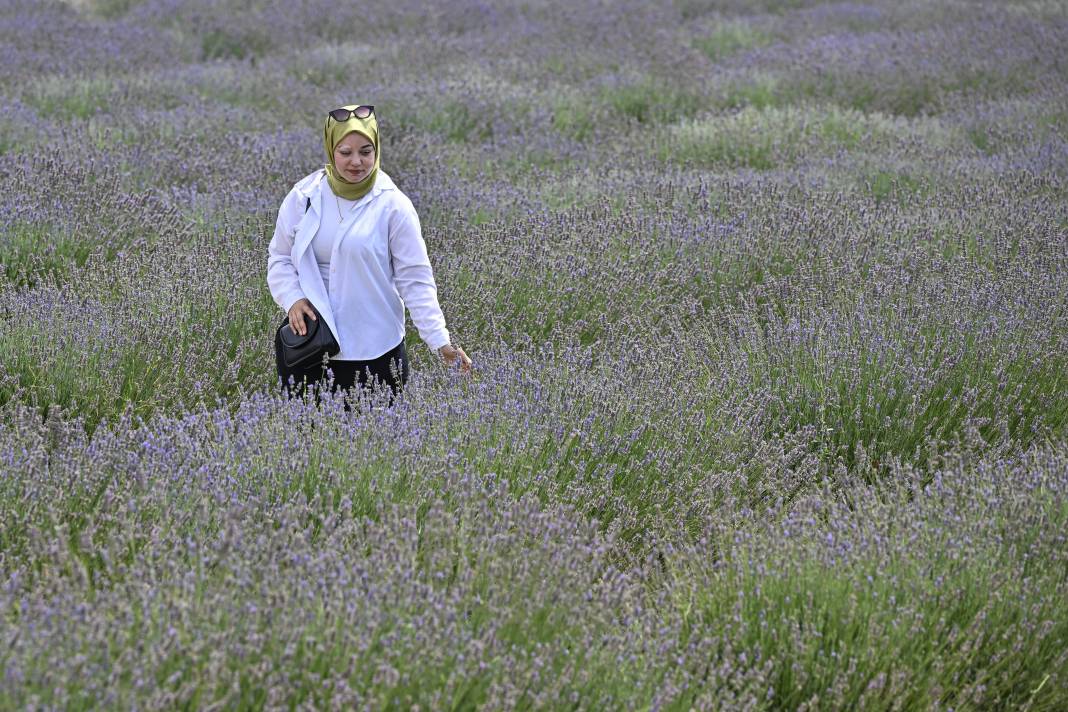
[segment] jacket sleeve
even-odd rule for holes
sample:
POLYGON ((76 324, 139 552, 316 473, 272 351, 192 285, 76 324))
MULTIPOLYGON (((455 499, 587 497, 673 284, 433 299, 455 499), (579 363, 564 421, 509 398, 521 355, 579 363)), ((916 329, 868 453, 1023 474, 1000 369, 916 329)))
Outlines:
POLYGON ((395 286, 408 310, 420 336, 430 349, 434 352, 451 342, 443 313, 438 302, 436 285, 418 217, 410 203, 390 212, 388 239, 395 286))
POLYGON ((269 246, 269 253, 267 267, 267 280, 269 289, 276 303, 287 313, 294 303, 305 296, 300 286, 297 268, 291 257, 297 227, 303 215, 302 196, 294 187, 283 201, 279 209, 275 231, 269 246))

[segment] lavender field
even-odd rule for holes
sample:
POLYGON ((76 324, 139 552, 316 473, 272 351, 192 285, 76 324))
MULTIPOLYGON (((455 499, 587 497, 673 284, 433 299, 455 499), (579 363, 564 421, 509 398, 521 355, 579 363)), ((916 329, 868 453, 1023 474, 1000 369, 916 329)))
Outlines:
POLYGON ((0 0, 0 709, 1068 710, 1068 4, 1060 0, 664 0, 516 0, 356 3, 303 0, 0 0), (267 247, 280 201, 296 181, 325 162, 320 134, 326 110, 348 103, 374 103, 382 132, 382 165, 418 208, 450 331, 475 361, 473 378, 443 367, 408 327, 413 376, 398 403, 306 403, 277 396, 272 334, 282 315, 266 288, 267 247))

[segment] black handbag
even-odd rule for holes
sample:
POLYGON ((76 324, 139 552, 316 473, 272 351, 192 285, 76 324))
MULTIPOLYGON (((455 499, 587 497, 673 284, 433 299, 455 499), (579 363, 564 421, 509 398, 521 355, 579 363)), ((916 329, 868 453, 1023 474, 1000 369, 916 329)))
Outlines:
POLYGON ((333 356, 340 351, 340 346, 319 313, 314 308, 316 319, 304 318, 306 333, 302 336, 292 331, 288 318, 278 327, 276 343, 278 363, 289 369, 306 367, 321 362, 323 355, 333 356))

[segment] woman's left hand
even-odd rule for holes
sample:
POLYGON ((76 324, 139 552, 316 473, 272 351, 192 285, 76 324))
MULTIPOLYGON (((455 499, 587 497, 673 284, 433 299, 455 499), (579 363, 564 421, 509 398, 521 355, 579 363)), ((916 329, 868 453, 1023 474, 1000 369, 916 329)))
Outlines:
POLYGON ((472 361, 460 347, 448 344, 439 348, 439 353, 447 365, 452 366, 456 366, 458 361, 460 370, 465 374, 470 374, 472 367, 472 361))

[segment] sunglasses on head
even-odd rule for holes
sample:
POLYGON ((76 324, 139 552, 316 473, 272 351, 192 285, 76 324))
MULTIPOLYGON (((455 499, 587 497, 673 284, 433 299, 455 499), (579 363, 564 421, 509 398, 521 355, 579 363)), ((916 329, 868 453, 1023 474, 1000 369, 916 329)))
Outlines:
POLYGON ((339 122, 347 121, 352 115, 359 119, 366 119, 374 113, 374 105, 361 105, 354 109, 340 108, 335 109, 329 112, 329 116, 339 122))

